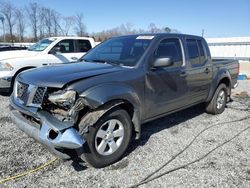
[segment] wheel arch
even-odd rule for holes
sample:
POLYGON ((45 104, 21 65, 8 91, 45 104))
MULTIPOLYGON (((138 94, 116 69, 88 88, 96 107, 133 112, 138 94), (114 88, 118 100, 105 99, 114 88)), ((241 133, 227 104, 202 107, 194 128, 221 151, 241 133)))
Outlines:
POLYGON ((24 67, 16 71, 16 72, 13 77, 11 84, 11 88, 13 88, 14 82, 17 75, 22 72, 29 69, 36 68, 35 66, 27 66, 29 67, 24 67))
POLYGON ((85 100, 85 105, 89 107, 89 111, 85 117, 84 115, 85 123, 79 126, 80 131, 88 128, 88 126, 94 125, 96 121, 106 113, 111 110, 115 108, 120 108, 125 110, 130 115, 132 122, 134 131, 136 135, 136 139, 139 139, 141 134, 141 103, 139 98, 137 94, 129 87, 125 85, 107 84, 95 87, 79 95, 85 100))
POLYGON ((134 132, 136 135, 137 140, 140 136, 140 133, 141 129, 140 124, 139 115, 136 110, 133 104, 130 102, 124 99, 114 99, 116 100, 109 101, 102 106, 105 108, 105 106, 110 107, 102 116, 103 116, 110 111, 116 109, 122 109, 126 111, 129 115, 130 116, 134 132))
POLYGON ((212 82, 210 91, 208 96, 206 102, 209 102, 212 98, 216 90, 221 83, 224 83, 227 87, 227 93, 229 97, 231 94, 231 86, 232 88, 231 83, 232 83, 231 81, 231 77, 229 71, 225 69, 221 69, 213 79, 213 82, 212 82))

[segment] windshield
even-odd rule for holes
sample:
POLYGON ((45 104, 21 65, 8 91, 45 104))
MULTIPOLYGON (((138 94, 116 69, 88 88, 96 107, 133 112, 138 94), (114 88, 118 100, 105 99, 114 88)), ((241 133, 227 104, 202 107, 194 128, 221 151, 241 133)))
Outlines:
POLYGON ((122 66, 128 66, 132 67, 136 65, 136 64, 143 54, 149 45, 151 41, 153 38, 153 36, 124 36, 126 37, 113 38, 106 41, 100 44, 88 53, 82 58, 84 61, 93 62, 107 63, 116 64, 122 66))
POLYGON ((31 46, 28 50, 31 51, 42 51, 46 49, 54 40, 57 40, 55 39, 43 39, 39 41, 35 44, 31 46))

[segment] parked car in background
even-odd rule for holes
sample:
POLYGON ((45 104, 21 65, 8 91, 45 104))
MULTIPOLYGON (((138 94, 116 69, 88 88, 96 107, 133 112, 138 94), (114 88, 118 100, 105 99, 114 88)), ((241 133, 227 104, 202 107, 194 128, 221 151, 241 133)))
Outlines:
POLYGON ((27 48, 28 47, 20 46, 15 46, 5 45, 1 45, 0 48, 0 52, 5 51, 21 50, 26 50, 27 48))
POLYGON ((100 44, 84 56, 79 63, 47 67, 30 70, 19 74, 16 80, 14 90, 10 98, 11 112, 11 118, 20 129, 44 145, 53 153, 64 159, 69 159, 77 156, 81 157, 91 165, 98 168, 114 163, 122 157, 134 135, 137 140, 141 134, 141 124, 200 103, 204 103, 207 113, 218 114, 222 113, 231 94, 231 89, 237 86, 238 60, 212 60, 206 41, 202 37, 179 34, 149 34, 147 35, 131 35, 112 38, 100 44))
POLYGON ((81 57, 89 50, 95 46, 95 42, 93 38, 85 37, 52 37, 46 38, 41 40, 26 50, 20 50, 12 51, 0 52, 0 91, 8 92, 12 90, 14 81, 17 75, 21 72, 28 69, 54 64, 63 63, 76 62, 81 57))

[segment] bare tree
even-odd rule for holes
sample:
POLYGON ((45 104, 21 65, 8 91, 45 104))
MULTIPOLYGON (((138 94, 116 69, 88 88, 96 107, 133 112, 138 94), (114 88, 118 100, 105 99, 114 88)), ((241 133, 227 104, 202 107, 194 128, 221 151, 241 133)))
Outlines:
POLYGON ((54 32, 53 30, 53 32, 54 36, 58 36, 60 28, 60 25, 61 15, 57 12, 53 10, 52 13, 52 24, 54 32))
POLYGON ((28 7, 26 7, 26 8, 32 29, 34 40, 37 41, 38 39, 38 27, 39 9, 40 9, 38 4, 36 3, 30 3, 28 7))
POLYGON ((98 41, 103 41, 114 36, 124 35, 129 34, 144 33, 144 30, 140 29, 139 30, 133 29, 133 24, 129 23, 125 23, 127 24, 121 24, 120 26, 112 28, 113 29, 104 30, 100 32, 92 33, 89 35, 92 36, 98 41))
POLYGON ((12 43, 13 41, 13 28, 16 23, 15 10, 16 9, 14 5, 10 2, 2 2, 1 5, 1 10, 2 14, 4 14, 7 24, 7 28, 8 26, 10 37, 12 43))
POLYGON ((82 37, 86 35, 86 27, 83 21, 84 16, 83 15, 82 13, 78 13, 76 16, 76 28, 75 26, 76 34, 81 37, 82 37))
POLYGON ((171 32, 171 28, 167 27, 165 27, 164 30, 166 33, 170 33, 171 32))
POLYGON ((44 26, 45 24, 45 12, 44 12, 42 7, 39 8, 38 19, 38 25, 37 25, 39 32, 39 37, 40 39, 45 37, 46 35, 46 30, 44 26))
POLYGON ((171 29, 171 32, 174 33, 180 33, 182 32, 176 29, 171 29))
POLYGON ((25 16, 24 11, 21 7, 21 9, 16 9, 15 14, 16 14, 17 22, 17 29, 19 37, 19 41, 23 42, 24 38, 24 33, 26 25, 25 20, 25 16))
POLYGON ((127 34, 133 34, 134 32, 133 30, 132 32, 133 24, 131 23, 125 23, 127 24, 122 24, 119 28, 119 32, 122 34, 126 35, 127 34))
POLYGON ((41 7, 39 13, 39 24, 38 29, 39 27, 40 38, 53 36, 57 36, 59 32, 60 24, 60 14, 54 10, 49 8, 43 7, 41 7))
POLYGON ((42 11, 44 11, 44 24, 41 25, 46 28, 46 36, 52 36, 52 18, 51 20, 52 16, 52 10, 48 8, 44 8, 43 6, 42 11))
POLYGON ((148 27, 150 33, 155 33, 159 32, 160 29, 158 28, 157 27, 155 23, 150 23, 148 27))
POLYGON ((169 27, 163 27, 161 28, 157 27, 155 23, 150 23, 150 25, 148 27, 149 31, 147 32, 152 33, 161 33, 159 32, 165 33, 163 32, 167 33, 171 33, 173 30, 169 27))
POLYGON ((71 28, 75 23, 76 22, 76 18, 74 16, 70 16, 68 17, 64 17, 63 16, 62 21, 60 25, 60 28, 63 34, 63 35, 68 36, 69 32, 71 28))

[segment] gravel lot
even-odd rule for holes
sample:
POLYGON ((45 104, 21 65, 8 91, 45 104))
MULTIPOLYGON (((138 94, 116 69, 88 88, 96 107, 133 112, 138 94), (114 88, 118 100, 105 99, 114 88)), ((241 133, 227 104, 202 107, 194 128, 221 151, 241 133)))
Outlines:
MULTIPOLYGON (((204 129, 212 125, 217 124, 204 132, 180 155, 169 164, 162 169, 158 174, 190 162, 202 156, 225 141, 230 139, 250 125, 250 119, 236 122, 230 122, 250 115, 250 111, 245 109, 250 108, 250 98, 245 96, 244 93, 237 95, 242 91, 246 91, 250 97, 250 81, 241 81, 238 88, 233 91, 235 94, 234 101, 229 103, 227 108, 223 114, 215 116, 206 114, 201 106, 196 106, 144 125, 142 137, 140 140, 132 142, 129 150, 124 158, 114 165, 101 169, 88 168, 84 166, 66 164, 58 160, 48 167, 37 172, 15 180, 12 180, 0 185, 0 187, 112 187, 128 187, 140 182, 145 176, 152 172, 170 159, 188 145, 197 134, 204 129)), ((250 129, 248 129, 229 142, 215 150, 203 159, 184 168, 174 171, 139 187, 250 187, 250 129)), ((0 117, 0 179, 18 174, 30 169, 37 167, 49 161, 54 158, 49 152, 22 132, 11 123, 9 116, 8 101, 8 97, 0 96, 0 104, 1 108, 0 117)))

